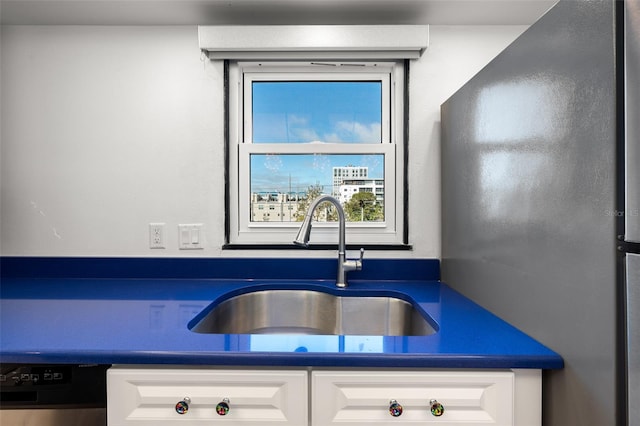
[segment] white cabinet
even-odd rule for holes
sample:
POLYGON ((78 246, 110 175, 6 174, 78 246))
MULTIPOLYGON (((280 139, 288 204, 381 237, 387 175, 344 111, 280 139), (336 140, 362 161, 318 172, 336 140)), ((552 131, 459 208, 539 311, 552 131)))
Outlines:
POLYGON ((429 371, 344 371, 340 372, 314 371, 312 375, 312 414, 313 424, 318 426, 333 425, 351 425, 444 424, 452 426, 473 425, 489 425, 510 426, 514 424, 514 373, 510 371, 477 372, 429 371))
POLYGON ((107 408, 108 426, 143 426, 231 424, 235 426, 254 425, 294 426, 307 425, 308 421, 307 399, 308 373, 304 370, 238 370, 195 368, 128 368, 115 366, 107 372, 108 403, 107 408), (229 408, 225 415, 218 414, 217 410, 224 412, 224 403, 229 408))
POLYGON ((407 425, 488 426, 541 426, 541 370, 463 370, 339 369, 224 369, 196 367, 188 368, 114 366, 108 372, 108 426, 193 425, 217 424, 250 425, 260 424, 306 426, 361 425, 407 425), (229 412, 222 416, 217 414, 215 405, 228 398, 229 412))

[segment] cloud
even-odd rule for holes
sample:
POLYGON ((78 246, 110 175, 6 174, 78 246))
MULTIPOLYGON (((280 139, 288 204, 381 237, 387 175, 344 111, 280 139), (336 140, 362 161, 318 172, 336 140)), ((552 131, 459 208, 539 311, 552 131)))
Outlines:
POLYGON ((293 114, 286 114, 286 119, 290 127, 291 126, 307 126, 309 121, 307 117, 300 116, 293 114))
POLYGON ((320 139, 320 138, 316 131, 312 129, 304 128, 291 128, 290 131, 295 141, 301 141, 305 142, 316 141, 320 139))
POLYGON ((364 143, 377 143, 381 142, 381 125, 378 123, 372 123, 368 124, 351 121, 340 121, 335 124, 333 132, 325 135, 324 139, 329 142, 341 142, 364 143))
POLYGON ((305 142, 320 139, 317 133, 311 126, 307 117, 292 114, 272 113, 262 113, 253 115, 253 132, 254 142, 268 142, 275 143, 291 141, 294 142, 305 142))
POLYGON ((254 142, 300 142, 304 143, 313 142, 348 143, 381 143, 381 123, 367 123, 344 120, 335 122, 330 125, 318 123, 313 123, 310 117, 303 115, 272 113, 265 113, 254 116, 254 142))

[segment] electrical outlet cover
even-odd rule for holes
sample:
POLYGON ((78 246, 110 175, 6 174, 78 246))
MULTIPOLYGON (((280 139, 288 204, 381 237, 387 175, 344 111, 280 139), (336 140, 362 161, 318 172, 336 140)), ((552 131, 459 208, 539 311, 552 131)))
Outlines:
POLYGON ((149 247, 152 249, 162 249, 166 248, 165 241, 165 223, 149 223, 149 247))

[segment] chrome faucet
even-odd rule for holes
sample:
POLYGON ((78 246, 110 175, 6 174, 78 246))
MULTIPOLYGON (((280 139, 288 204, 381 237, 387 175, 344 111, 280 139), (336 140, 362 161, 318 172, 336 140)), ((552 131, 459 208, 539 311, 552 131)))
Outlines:
POLYGON ((303 222, 293 243, 300 246, 308 247, 312 225, 312 221, 313 213, 318 206, 324 202, 330 202, 335 206, 338 212, 339 220, 338 260, 338 265, 336 286, 342 288, 347 287, 346 273, 353 270, 362 270, 362 261, 364 253, 364 249, 360 248, 360 259, 346 259, 345 224, 345 216, 344 211, 338 200, 333 197, 328 195, 317 197, 310 206, 303 222))

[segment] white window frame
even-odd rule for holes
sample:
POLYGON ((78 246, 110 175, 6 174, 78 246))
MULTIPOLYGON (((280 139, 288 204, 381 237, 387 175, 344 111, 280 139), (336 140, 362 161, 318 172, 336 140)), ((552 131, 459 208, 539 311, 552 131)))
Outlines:
MULTIPOLYGON (((228 213, 229 217, 229 244, 250 244, 291 244, 300 226, 299 222, 250 222, 250 154, 384 154, 385 208, 385 222, 378 223, 347 222, 347 244, 403 245, 405 196, 404 185, 404 61, 355 62, 343 63, 323 61, 319 63, 298 61, 292 62, 229 62, 229 99, 229 171, 228 213), (372 144, 326 143, 319 144, 299 143, 252 143, 251 96, 252 81, 342 81, 383 81, 382 143, 372 144)), ((337 240, 336 229, 338 223, 314 223, 311 244, 334 244, 337 240)))

